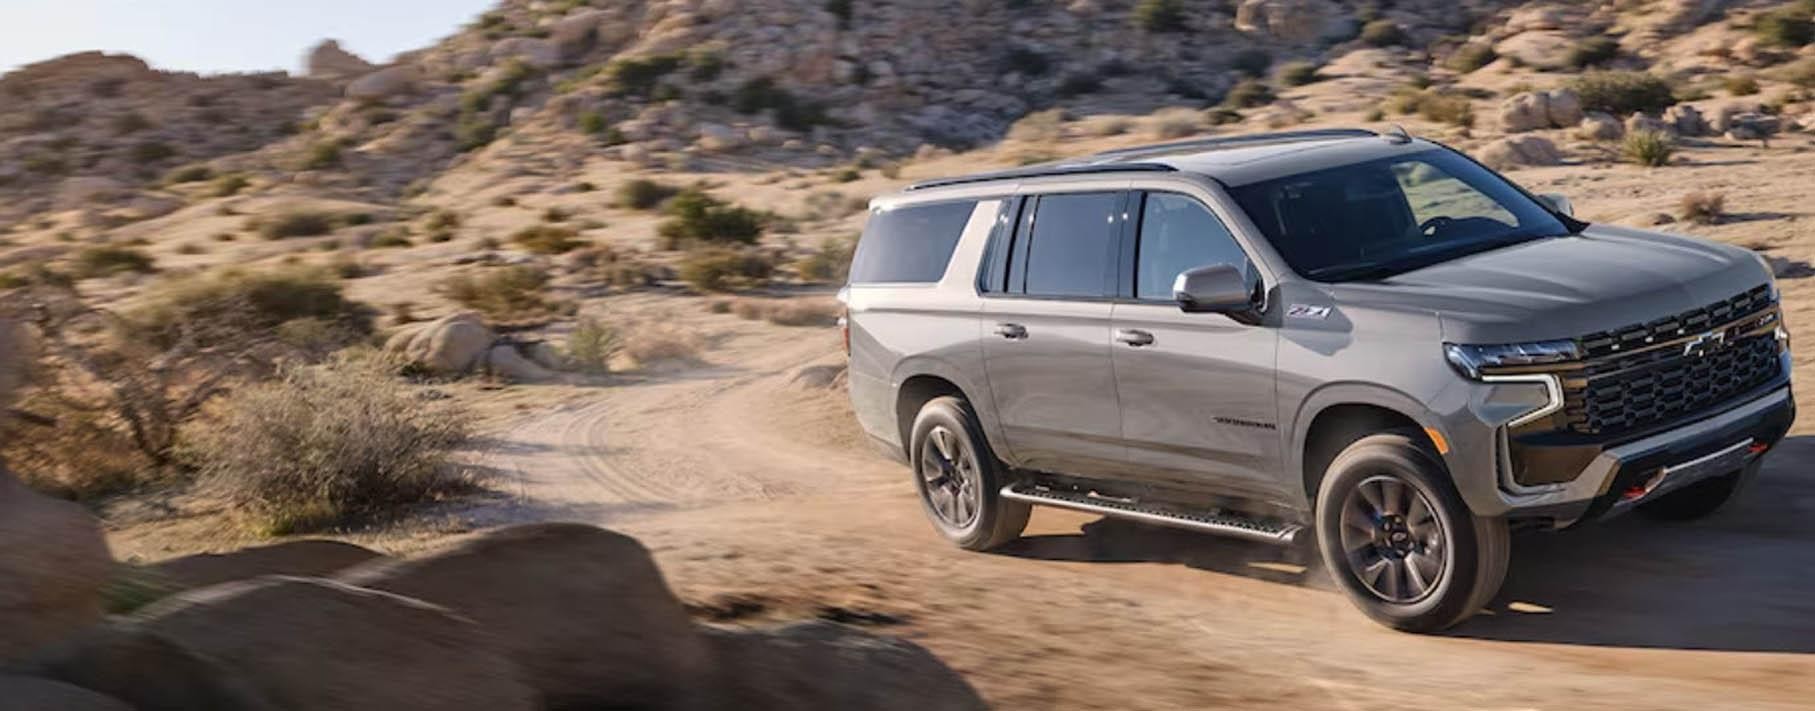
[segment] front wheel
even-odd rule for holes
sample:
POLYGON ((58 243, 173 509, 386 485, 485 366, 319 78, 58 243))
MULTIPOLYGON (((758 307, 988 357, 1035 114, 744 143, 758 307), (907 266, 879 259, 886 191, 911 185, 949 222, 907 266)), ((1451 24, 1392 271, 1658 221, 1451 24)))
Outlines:
POLYGON ((969 405, 957 397, 945 396, 931 399, 921 409, 914 423, 910 444, 911 461, 920 498, 928 518, 944 536, 966 550, 989 550, 1018 538, 1029 520, 1031 505, 1004 499, 998 494, 1004 484, 1002 468, 990 448, 969 405))
POLYGON ((1499 591, 1510 556, 1509 534, 1504 519, 1475 517, 1456 493, 1440 460, 1412 434, 1395 432, 1367 436, 1351 444, 1329 466, 1318 493, 1316 517, 1317 538, 1322 557, 1333 579, 1357 607, 1377 622, 1403 631, 1430 632, 1446 629, 1472 616, 1499 591))

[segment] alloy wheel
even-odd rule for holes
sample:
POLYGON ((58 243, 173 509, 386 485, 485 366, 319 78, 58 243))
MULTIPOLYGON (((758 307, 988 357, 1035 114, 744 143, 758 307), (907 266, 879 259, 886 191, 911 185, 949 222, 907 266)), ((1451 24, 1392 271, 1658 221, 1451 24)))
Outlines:
POLYGON ((1342 509, 1341 542, 1352 573, 1373 594, 1385 601, 1397 604, 1410 604, 1424 599, 1436 588, 1449 565, 1450 553, 1447 533, 1431 502, 1421 490, 1397 477, 1381 475, 1367 478, 1349 492, 1342 509))
POLYGON ((935 426, 928 433, 923 444, 920 471, 923 481, 923 493, 932 510, 947 525, 960 530, 974 522, 981 509, 982 488, 980 472, 974 455, 958 435, 945 426, 935 426))

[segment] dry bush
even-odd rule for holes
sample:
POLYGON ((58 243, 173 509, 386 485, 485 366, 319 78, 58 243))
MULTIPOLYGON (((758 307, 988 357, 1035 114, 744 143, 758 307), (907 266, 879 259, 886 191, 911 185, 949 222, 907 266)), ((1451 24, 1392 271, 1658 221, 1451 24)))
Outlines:
POLYGON ((625 330, 622 352, 637 368, 647 368, 664 363, 698 363, 705 346, 703 340, 697 333, 667 321, 647 321, 630 324, 625 330))
POLYGON ((1584 110, 1605 112, 1617 116, 1625 116, 1635 112, 1656 113, 1677 102, 1669 83, 1662 78, 1645 72, 1623 71, 1597 71, 1587 73, 1569 82, 1568 87, 1578 93, 1584 110))
POLYGON ((773 257, 766 253, 755 249, 738 249, 717 247, 692 250, 681 261, 678 271, 679 278, 695 288, 704 291, 725 291, 733 288, 759 285, 767 282, 773 274, 775 266, 773 257))
POLYGON ((1484 42, 1470 42, 1459 47, 1445 62, 1445 66, 1459 73, 1470 73, 1488 65, 1498 58, 1497 53, 1492 44, 1484 42))
POLYGON ((1724 206, 1725 194, 1719 193, 1697 191, 1683 195, 1679 204, 1679 217, 1684 220, 1703 225, 1718 224, 1725 216, 1724 206))
POLYGON ((681 188, 647 179, 633 179, 618 187, 616 203, 618 207, 640 210, 654 209, 681 192, 681 188))
POLYGON ((131 247, 104 245, 85 248, 75 255, 73 273, 80 278, 96 278, 125 273, 148 274, 156 271, 152 257, 140 250, 131 247))
POLYGON ((1302 86, 1314 83, 1321 78, 1318 73, 1319 67, 1316 63, 1307 61, 1295 61, 1284 64, 1279 71, 1279 82, 1285 86, 1291 87, 1302 86))
POLYGON ((269 240, 324 235, 333 231, 336 224, 335 215, 329 212, 300 210, 282 213, 271 218, 255 221, 255 226, 261 236, 269 240))
POLYGON ((232 347, 258 340, 286 322, 298 319, 312 319, 333 323, 345 332, 348 344, 371 332, 371 311, 363 305, 345 298, 339 279, 327 270, 299 267, 259 271, 227 270, 162 280, 147 290, 142 307, 127 314, 127 325, 133 333, 157 345, 168 347, 188 339, 203 348, 232 347))
POLYGON ((1270 87, 1263 82, 1253 79, 1245 79, 1233 86, 1224 97, 1223 104, 1226 108, 1234 109, 1262 107, 1274 102, 1275 96, 1270 87))
POLYGON ((321 529, 354 517, 381 514, 447 492, 462 483, 454 473, 448 455, 467 439, 470 417, 466 412, 425 402, 373 365, 343 358, 321 366, 290 369, 278 380, 238 390, 223 400, 216 414, 185 429, 182 458, 270 535, 321 529))
POLYGON ((848 279, 853 253, 853 246, 850 240, 833 237, 825 239, 818 248, 796 261, 794 266, 796 273, 803 281, 816 282, 842 283, 848 279))
POLYGON ((731 301, 729 311, 740 318, 747 320, 762 320, 773 324, 785 326, 827 326, 835 324, 843 309, 837 302, 820 299, 773 299, 741 298, 731 301))
POLYGON ((1070 120, 1064 108, 1055 108, 1027 114, 1012 124, 1008 131, 1008 138, 1019 141, 1032 142, 1046 142, 1062 138, 1064 131, 1064 124, 1070 120))
POLYGON ((1722 80, 1722 86, 1731 96, 1746 96, 1756 94, 1761 90, 1758 82, 1753 76, 1742 74, 1737 74, 1726 77, 1722 80))
POLYGON ((699 189, 687 189, 667 201, 663 211, 670 217, 657 227, 663 249, 671 250, 702 243, 754 243, 762 234, 767 219, 762 213, 740 206, 728 204, 699 189))
POLYGON ((578 238, 577 232, 568 228, 549 225, 536 225, 519 230, 511 236, 511 241, 529 252, 540 254, 561 254, 584 246, 586 242, 578 238))
POLYGON ((1776 69, 1774 73, 1775 77, 1781 80, 1806 89, 1815 89, 1815 57, 1807 57, 1776 69))
POLYGON ((1156 138, 1164 140, 1186 138, 1204 131, 1204 117, 1201 112, 1195 110, 1175 107, 1156 112, 1153 117, 1152 132, 1156 138))
POLYGON ((1403 44, 1406 40, 1406 33, 1400 25, 1388 19, 1378 19, 1369 22, 1363 27, 1359 37, 1362 42, 1375 47, 1385 47, 1403 44))
POLYGON ((598 319, 584 318, 578 321, 561 353, 571 367, 582 371, 601 374, 609 372, 611 362, 623 349, 623 342, 616 330, 598 319))
POLYGON ((1668 164, 1674 149, 1670 136, 1662 131, 1650 130, 1639 130, 1628 133, 1622 141, 1621 147, 1622 155, 1632 162, 1649 167, 1660 167, 1668 164))
POLYGON ((531 266, 517 265, 486 270, 481 274, 462 273, 442 281, 439 286, 444 295, 462 305, 480 312, 489 320, 499 322, 544 316, 554 308, 545 293, 549 278, 546 272, 531 266))

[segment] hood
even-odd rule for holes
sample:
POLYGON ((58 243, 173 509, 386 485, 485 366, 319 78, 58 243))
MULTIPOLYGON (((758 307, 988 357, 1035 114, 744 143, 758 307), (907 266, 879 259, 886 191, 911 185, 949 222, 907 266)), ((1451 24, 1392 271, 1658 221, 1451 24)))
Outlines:
POLYGON ((1568 338, 1655 319, 1722 301, 1768 282, 1771 274, 1754 254, 1744 249, 1693 238, 1617 227, 1592 226, 1580 235, 1543 239, 1465 257, 1373 282, 1326 285, 1339 304, 1432 312, 1440 317, 1445 341, 1459 343, 1505 343, 1568 338))

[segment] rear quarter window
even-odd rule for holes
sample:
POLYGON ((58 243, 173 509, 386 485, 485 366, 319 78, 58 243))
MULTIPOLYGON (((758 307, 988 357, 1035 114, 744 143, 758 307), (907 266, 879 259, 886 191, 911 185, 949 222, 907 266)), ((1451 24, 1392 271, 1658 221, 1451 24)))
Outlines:
POLYGON ((943 277, 955 248, 977 205, 976 200, 968 200, 904 206, 873 212, 857 245, 850 274, 850 283, 934 283, 943 277))

